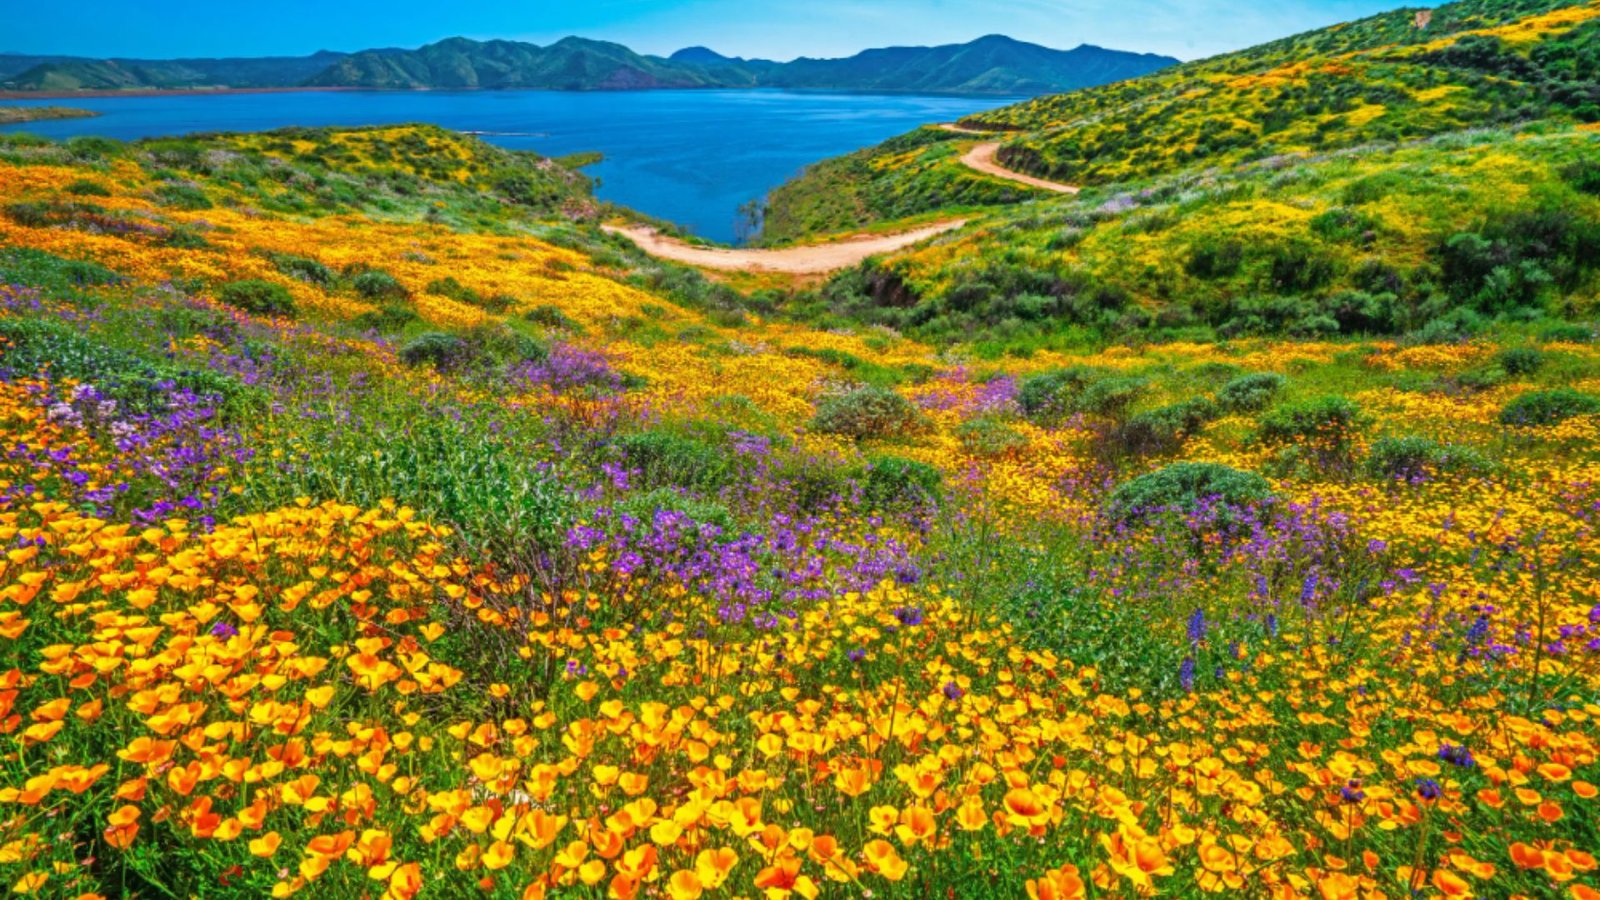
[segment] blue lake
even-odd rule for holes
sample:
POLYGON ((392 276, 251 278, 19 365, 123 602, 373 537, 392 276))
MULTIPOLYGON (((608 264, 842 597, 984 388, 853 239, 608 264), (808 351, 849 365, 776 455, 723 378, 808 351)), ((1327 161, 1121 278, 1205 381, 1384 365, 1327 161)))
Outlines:
POLYGON ((585 170, 600 181, 598 196, 683 225, 706 238, 732 241, 738 205, 760 197, 813 162, 868 146, 926 123, 946 121, 1011 102, 1009 98, 858 94, 764 90, 571 93, 540 91, 432 92, 309 92, 176 95, 2 102, 20 105, 71 105, 101 113, 93 118, 34 122, 0 128, 62 138, 87 134, 126 139, 210 131, 258 131, 287 126, 360 125, 427 122, 458 130, 485 132, 484 138, 505 147, 556 156, 586 151, 603 152, 605 161, 585 170))

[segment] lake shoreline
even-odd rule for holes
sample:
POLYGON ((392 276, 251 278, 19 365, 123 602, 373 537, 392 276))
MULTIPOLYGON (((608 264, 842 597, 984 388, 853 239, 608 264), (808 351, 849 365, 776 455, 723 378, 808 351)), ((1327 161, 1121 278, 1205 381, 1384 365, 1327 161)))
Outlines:
POLYGON ((1002 101, 1027 100, 1030 96, 1010 93, 872 90, 856 90, 820 88, 699 86, 572 89, 528 87, 465 87, 387 88, 338 86, 305 86, 238 88, 230 87, 169 89, 89 90, 71 91, 0 91, 0 101, 134 98, 225 95, 319 93, 425 94, 450 93, 517 93, 522 92, 583 95, 632 94, 679 91, 706 92, 758 92, 891 97, 943 97, 957 99, 992 99, 1002 101))
POLYGON ((0 106, 0 125, 14 125, 42 121, 51 121, 98 117, 101 113, 91 110, 66 107, 49 106, 45 107, 25 106, 0 106))

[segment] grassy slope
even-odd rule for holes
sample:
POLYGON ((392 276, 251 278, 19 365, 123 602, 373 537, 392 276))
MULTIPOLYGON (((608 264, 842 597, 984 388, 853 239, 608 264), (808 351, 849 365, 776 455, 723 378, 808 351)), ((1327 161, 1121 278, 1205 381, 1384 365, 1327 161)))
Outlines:
MULTIPOLYGON (((855 155, 823 162, 772 195, 767 239, 774 242, 947 208, 990 207, 964 234, 842 276, 797 306, 811 314, 866 318, 933 339, 1037 342, 1153 330, 1188 334, 1404 332, 1466 305, 1474 316, 1537 308, 1566 315, 1590 309, 1595 295, 1591 271, 1597 216, 1591 175, 1581 162, 1595 153, 1594 67, 1600 63, 1600 4, 1469 2, 1440 7, 1422 30, 1415 11, 1394 12, 1114 85, 1034 101, 967 120, 970 127, 1021 130, 1002 147, 1009 165, 1087 186, 1079 198, 1046 197, 972 174, 957 159, 972 138, 928 128, 855 155), (1458 285, 1447 241, 1499 218, 1545 213, 1570 219, 1538 264, 1559 271, 1548 290, 1515 284, 1511 303, 1483 296, 1484 281, 1458 285)), ((1502 240, 1494 264, 1520 264, 1502 240)))

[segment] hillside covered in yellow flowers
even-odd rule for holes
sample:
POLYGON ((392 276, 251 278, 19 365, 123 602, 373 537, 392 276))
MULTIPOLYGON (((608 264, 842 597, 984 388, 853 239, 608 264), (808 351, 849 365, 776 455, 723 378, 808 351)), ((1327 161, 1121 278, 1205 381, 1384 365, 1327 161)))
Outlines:
MULTIPOLYGON (((973 201, 968 226, 813 284, 747 276, 724 281, 652 259, 600 225, 634 215, 597 202, 574 160, 544 160, 425 125, 118 141, 0 137, 0 887, 43 897, 709 897, 1600 897, 1600 545, 1600 352, 1594 319, 1600 183, 1594 130, 1548 105, 1517 119, 1358 144, 1136 164, 1145 179, 1068 196, 973 201)), ((1296 57, 1350 53, 1352 69, 1456 48, 1470 31, 1515 49, 1587 31, 1591 5, 1476 3, 1438 9, 1422 42, 1395 15, 1261 50, 1288 85, 1296 57)), ((1007 164, 1071 157, 1045 137, 1110 98, 1283 88, 1222 83, 1225 59, 984 117, 1054 123, 1018 135, 1007 164)), ((939 167, 960 134, 867 163, 885 179, 939 167)), ((1193 95, 1173 126, 1217 115, 1193 95)))

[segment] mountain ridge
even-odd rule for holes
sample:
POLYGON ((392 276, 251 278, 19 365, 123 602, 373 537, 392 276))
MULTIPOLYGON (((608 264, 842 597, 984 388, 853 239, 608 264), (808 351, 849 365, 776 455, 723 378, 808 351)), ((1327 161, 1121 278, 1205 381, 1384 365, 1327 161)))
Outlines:
POLYGON ((0 89, 21 93, 228 88, 494 89, 618 90, 756 87, 1003 95, 1042 94, 1104 84, 1148 73, 1180 62, 1171 57, 1090 46, 1059 50, 998 35, 988 35, 964 44, 875 48, 838 60, 803 57, 787 62, 726 56, 702 46, 684 48, 667 57, 640 54, 619 43, 569 36, 545 46, 519 41, 451 37, 412 49, 374 48, 350 53, 323 51, 304 57, 224 58, 153 60, 10 54, 0 57, 0 89))

